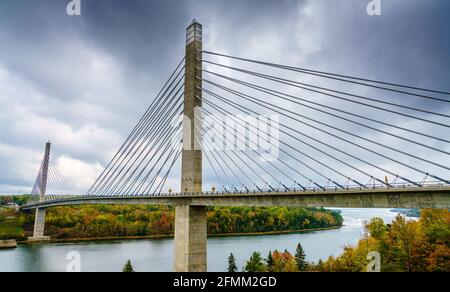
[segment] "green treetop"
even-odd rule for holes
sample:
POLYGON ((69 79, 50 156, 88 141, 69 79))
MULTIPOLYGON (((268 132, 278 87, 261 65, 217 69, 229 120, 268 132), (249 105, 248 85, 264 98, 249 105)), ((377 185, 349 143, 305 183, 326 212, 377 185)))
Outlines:
POLYGON ((245 272, 263 272, 267 271, 267 268, 263 261, 261 254, 262 253, 256 252, 254 252, 250 258, 249 261, 246 262, 244 269, 245 272))
POLYGON ((236 265, 235 258, 232 252, 228 258, 228 272, 230 273, 234 273, 238 271, 238 269, 236 265))
POLYGON ((303 272, 307 270, 307 266, 306 257, 304 250, 300 242, 297 246, 295 255, 295 259, 297 266, 298 270, 301 272, 303 272))
POLYGON ((130 260, 128 260, 122 269, 122 272, 135 272, 130 260))

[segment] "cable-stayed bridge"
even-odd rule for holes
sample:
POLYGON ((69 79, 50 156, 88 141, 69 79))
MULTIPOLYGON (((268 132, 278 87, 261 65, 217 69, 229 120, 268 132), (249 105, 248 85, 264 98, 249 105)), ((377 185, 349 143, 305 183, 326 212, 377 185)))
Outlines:
POLYGON ((46 147, 46 152, 33 193, 38 196, 22 210, 36 209, 36 220, 33 240, 44 240, 45 209, 49 207, 90 204, 163 204, 176 206, 174 271, 206 271, 206 206, 276 206, 414 208, 450 208, 450 93, 400 84, 261 61, 203 50, 202 45, 202 26, 194 21, 187 29, 186 54, 130 134, 101 174, 84 195, 66 195, 50 191, 47 185, 55 185, 62 190, 63 178, 50 158, 50 143, 46 147), (173 179, 181 170, 181 184, 178 190, 173 179))

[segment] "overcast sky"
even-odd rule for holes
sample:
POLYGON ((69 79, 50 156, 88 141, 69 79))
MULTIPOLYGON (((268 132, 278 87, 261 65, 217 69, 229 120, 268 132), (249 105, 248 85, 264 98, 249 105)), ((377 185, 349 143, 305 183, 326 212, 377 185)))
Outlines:
MULTIPOLYGON (((45 141, 52 140, 54 160, 65 177, 68 188, 79 191, 87 190, 112 157, 184 54, 185 29, 194 17, 204 25, 204 49, 243 57, 429 88, 450 91, 450 21, 448 17, 450 2, 446 0, 381 0, 381 16, 370 16, 365 12, 369 0, 203 0, 82 0, 82 16, 67 16, 66 11, 67 0, 0 0, 0 194, 30 192, 42 159, 45 141)), ((336 85, 343 89, 442 113, 450 114, 449 104, 341 85, 336 85)), ((449 166, 449 156, 429 151, 358 128, 360 134, 449 166)), ((450 138, 449 129, 385 114, 380 111, 374 117, 429 134, 450 138)), ((349 148, 344 148, 373 162, 417 180, 422 179, 421 175, 392 163, 349 148)), ((450 171, 385 152, 406 162, 449 179, 450 171)), ((449 144, 402 134, 407 137, 450 151, 449 144)), ((351 106, 318 96, 316 100, 347 109, 351 106)), ((290 74, 291 79, 314 82, 321 86, 326 82, 290 74)), ((317 154, 323 161, 339 168, 339 164, 317 154)), ((209 184, 215 184, 209 169, 205 176, 209 184)), ((436 120, 450 125, 450 119, 430 117, 436 120)), ((354 165, 370 171, 369 167, 353 161, 354 165)), ((229 65, 229 60, 207 57, 229 65)), ((176 189, 176 176, 168 182, 176 189)), ((364 115, 367 109, 352 108, 364 115)), ((337 141, 326 140, 332 144, 339 145, 337 141)), ((318 137, 329 138, 310 132, 318 137)), ((291 88, 285 92, 296 92, 291 88)))

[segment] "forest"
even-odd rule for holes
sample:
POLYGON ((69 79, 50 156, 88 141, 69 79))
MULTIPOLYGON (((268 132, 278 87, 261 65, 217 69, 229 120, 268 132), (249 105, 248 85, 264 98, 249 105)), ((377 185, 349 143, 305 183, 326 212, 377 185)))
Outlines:
POLYGON ((367 258, 368 252, 375 251, 379 253, 381 257, 380 266, 382 272, 450 272, 450 212, 447 210, 425 210, 421 210, 419 221, 411 220, 407 220, 402 216, 398 215, 392 224, 386 224, 382 219, 374 218, 365 225, 366 233, 356 247, 346 247, 342 255, 336 258, 331 257, 327 260, 319 263, 313 267, 314 270, 328 272, 355 272, 366 271, 369 260, 367 258))
MULTIPOLYGON (((91 206, 57 207, 48 209, 46 219, 46 234, 55 239, 74 239, 152 236, 165 235, 169 236, 173 234, 174 228, 174 211, 173 207, 143 205, 97 205, 91 206)), ((336 228, 342 226, 343 219, 339 212, 318 208, 291 208, 275 207, 269 208, 247 207, 210 207, 207 214, 209 234, 235 234, 277 232, 316 229, 321 228, 336 228)), ((33 213, 23 214, 12 209, 2 208, 0 212, 0 239, 11 239, 24 240, 30 235, 33 228, 34 218, 33 213)))
MULTIPOLYGON (((360 272, 373 271, 371 264, 372 258, 367 256, 375 251, 379 256, 379 272, 450 272, 450 212, 446 210, 421 210, 420 220, 408 220, 399 214, 391 224, 386 224, 381 218, 374 218, 369 222, 365 223, 365 233, 356 246, 346 246, 339 257, 330 257, 326 260, 315 263, 305 261, 306 255, 300 243, 297 247, 296 255, 292 255, 287 250, 283 252, 270 252, 266 259, 260 253, 254 252, 244 266, 243 270, 249 272, 296 272, 300 271, 319 272, 360 272)), ((237 271, 234 256, 230 254, 228 270, 232 272, 237 271)))

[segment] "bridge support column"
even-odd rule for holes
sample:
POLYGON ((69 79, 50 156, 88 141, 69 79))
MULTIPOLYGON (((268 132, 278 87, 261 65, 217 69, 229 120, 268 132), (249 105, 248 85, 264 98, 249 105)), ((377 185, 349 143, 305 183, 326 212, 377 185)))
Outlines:
MULTIPOLYGON (((46 213, 46 209, 41 208, 37 208, 35 215, 35 222, 33 234, 33 237, 27 239, 30 242, 36 242, 49 241, 50 237, 44 235, 45 221, 46 213)), ((44 158, 41 169, 40 169, 38 177, 40 189, 39 190, 39 201, 42 202, 45 200, 46 189, 47 185, 47 179, 49 162, 50 156, 51 144, 49 141, 46 145, 44 158)))
POLYGON ((44 236, 45 221, 46 213, 46 209, 41 208, 37 208, 36 210, 35 217, 35 221, 34 228, 33 237, 28 238, 29 243, 30 242, 36 242, 49 241, 51 237, 47 236, 44 236))
POLYGON ((207 268, 207 212, 206 207, 202 206, 177 206, 175 212, 175 230, 174 253, 174 272, 205 272, 207 268))
MULTIPOLYGON (((202 105, 202 83, 200 79, 202 76, 201 72, 202 26, 195 19, 187 29, 186 36, 185 84, 184 105, 183 134, 183 142, 181 184, 181 192, 188 193, 202 193, 202 137, 201 133, 202 123, 201 109, 202 105)), ((191 206, 187 204, 185 205, 176 207, 175 214, 174 266, 174 271, 179 272, 206 272, 207 268, 207 211, 205 206, 191 206)))

